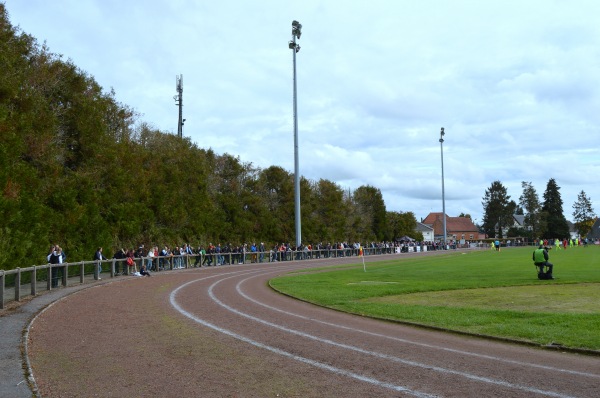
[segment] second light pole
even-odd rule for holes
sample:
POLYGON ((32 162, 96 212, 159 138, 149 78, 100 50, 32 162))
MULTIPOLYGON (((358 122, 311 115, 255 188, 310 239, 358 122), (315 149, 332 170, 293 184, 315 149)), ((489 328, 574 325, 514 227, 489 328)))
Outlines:
POLYGON ((446 247, 447 239, 446 224, 445 203, 444 180, 444 173, 443 150, 443 144, 444 140, 443 138, 445 134, 443 126, 441 129, 439 143, 440 141, 441 153, 441 160, 442 182, 442 193, 443 215, 443 240, 444 250, 446 250, 447 246, 446 247))
POLYGON ((301 224, 300 201, 300 184, 299 163, 298 140, 298 128, 297 105, 297 89, 296 66, 296 53, 300 51, 300 46, 296 43, 296 39, 300 39, 302 26, 298 21, 294 20, 292 23, 292 39, 289 43, 289 47, 293 52, 293 107, 294 129, 294 161, 295 159, 294 170, 295 206, 295 219, 296 241, 296 247, 298 251, 301 245, 301 224))

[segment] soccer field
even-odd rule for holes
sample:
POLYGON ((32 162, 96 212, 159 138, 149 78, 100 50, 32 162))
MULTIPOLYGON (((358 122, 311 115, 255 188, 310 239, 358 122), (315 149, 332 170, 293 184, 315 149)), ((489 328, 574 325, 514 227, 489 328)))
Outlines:
POLYGON ((499 252, 490 250, 462 252, 452 251, 436 256, 416 256, 390 261, 370 262, 367 255, 365 271, 361 260, 357 258, 356 266, 331 271, 322 269, 316 273, 287 275, 271 280, 271 286, 292 296, 327 307, 362 315, 470 333, 511 339, 543 345, 551 344, 574 348, 600 350, 600 246, 589 246, 550 251, 550 260, 554 265, 555 280, 539 280, 531 258, 534 247, 503 249, 499 252))

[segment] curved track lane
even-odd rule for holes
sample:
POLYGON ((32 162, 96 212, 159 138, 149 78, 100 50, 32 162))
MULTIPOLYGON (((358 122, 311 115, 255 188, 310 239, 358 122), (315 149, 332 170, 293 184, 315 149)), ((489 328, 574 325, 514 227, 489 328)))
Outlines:
MULTIPOLYGON (((162 317, 185 318, 190 340, 197 341, 196 332, 205 344, 209 342, 220 351, 228 351, 227 357, 218 360, 207 344, 200 353, 189 353, 189 359, 204 376, 208 371, 223 375, 224 379, 188 376, 186 387, 174 386, 168 391, 182 393, 194 392, 200 396, 398 397, 403 396, 430 397, 595 397, 600 396, 600 359, 593 357, 533 348, 421 329, 342 313, 321 308, 280 295, 268 287, 268 280, 277 275, 293 270, 330 264, 340 264, 341 259, 308 263, 296 262, 196 270, 144 280, 133 280, 127 285, 158 284, 151 297, 140 292, 140 301, 148 303, 158 299, 167 302, 162 317)), ((181 358, 173 358, 174 366, 187 374, 181 358)), ((114 289, 114 295, 131 289, 117 289, 111 284, 95 291, 114 289)), ((143 355, 138 361, 143 369, 152 369, 153 363, 144 363, 143 355)), ((81 292, 65 301, 86 300, 81 292)))

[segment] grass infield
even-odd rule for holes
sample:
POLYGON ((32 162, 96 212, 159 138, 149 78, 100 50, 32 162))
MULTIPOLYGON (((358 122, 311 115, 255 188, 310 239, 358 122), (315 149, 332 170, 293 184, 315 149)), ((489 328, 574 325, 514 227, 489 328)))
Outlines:
POLYGON ((322 269, 315 273, 293 273, 270 280, 270 285, 277 290, 312 303, 360 315, 444 328, 456 331, 513 339, 543 345, 551 344, 580 349, 600 350, 600 246, 592 246, 550 251, 550 260, 554 265, 554 280, 538 280, 536 270, 531 259, 534 247, 503 249, 499 252, 489 250, 464 252, 448 252, 447 254, 372 262, 365 256, 366 273, 363 269, 362 259, 356 257, 356 266, 336 270, 322 269))

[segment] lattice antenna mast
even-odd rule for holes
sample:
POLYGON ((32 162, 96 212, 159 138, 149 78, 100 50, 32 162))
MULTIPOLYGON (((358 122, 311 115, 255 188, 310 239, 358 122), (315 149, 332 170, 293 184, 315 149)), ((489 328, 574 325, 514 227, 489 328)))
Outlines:
POLYGON ((182 139, 183 127, 185 121, 182 117, 182 110, 183 102, 182 98, 183 94, 183 75, 176 75, 176 89, 178 95, 174 96, 175 102, 178 107, 179 111, 178 124, 178 137, 182 139))

